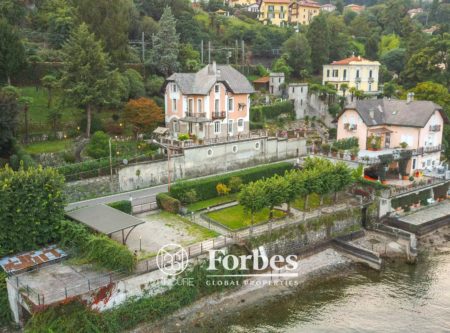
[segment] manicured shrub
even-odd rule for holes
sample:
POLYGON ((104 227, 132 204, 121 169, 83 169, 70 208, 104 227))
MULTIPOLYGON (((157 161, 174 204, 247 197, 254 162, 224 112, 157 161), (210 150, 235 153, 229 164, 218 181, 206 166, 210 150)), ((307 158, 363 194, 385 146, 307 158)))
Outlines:
POLYGON ((12 319, 9 304, 7 291, 6 282, 7 275, 3 272, 0 269, 0 328, 6 326, 7 326, 11 323, 12 319))
POLYGON ((285 101, 270 105, 256 106, 252 107, 250 113, 252 123, 253 122, 259 122, 270 119, 273 120, 277 118, 283 114, 287 115, 293 119, 295 117, 294 104, 290 101, 285 101))
POLYGON ((216 185, 219 183, 227 184, 232 177, 240 177, 243 184, 263 178, 267 178, 277 174, 284 175, 285 171, 292 169, 293 165, 286 162, 285 162, 255 167, 218 176, 214 176, 200 179, 198 180, 184 181, 180 181, 172 185, 170 192, 171 196, 183 202, 183 198, 185 198, 185 193, 193 188, 197 194, 197 200, 200 201, 217 197, 216 185))
POLYGON ((92 137, 85 150, 88 155, 89 156, 95 159, 103 158, 109 156, 109 143, 110 137, 105 133, 101 131, 96 131, 92 136, 92 137))
POLYGON ((226 185, 222 183, 218 183, 216 186, 216 190, 218 195, 220 196, 224 196, 229 194, 230 192, 230 188, 226 185))
POLYGON ((239 192, 243 184, 242 181, 243 180, 239 177, 231 177, 229 181, 228 186, 233 194, 239 192))
POLYGON ((109 206, 116 209, 121 211, 127 214, 132 214, 132 206, 131 202, 127 200, 122 200, 124 201, 113 202, 115 203, 110 203, 109 206))
POLYGON ((334 142, 333 146, 339 150, 347 150, 351 149, 355 147, 359 147, 358 138, 354 137, 350 137, 352 138, 347 138, 338 140, 335 142, 334 142))
POLYGON ((14 171, 8 167, 0 169, 0 248, 6 253, 13 253, 31 250, 54 241, 58 239, 58 231, 59 223, 64 215, 65 198, 63 193, 64 179, 54 169, 41 167, 24 170, 14 171))
POLYGON ((180 211, 181 205, 180 201, 174 198, 167 193, 161 193, 156 196, 157 203, 159 208, 169 212, 177 214, 180 211))

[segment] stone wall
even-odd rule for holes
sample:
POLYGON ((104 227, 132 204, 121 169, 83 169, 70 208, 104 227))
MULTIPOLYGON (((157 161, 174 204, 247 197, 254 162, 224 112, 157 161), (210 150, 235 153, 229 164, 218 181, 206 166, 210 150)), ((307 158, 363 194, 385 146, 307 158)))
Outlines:
POLYGON ((68 202, 75 202, 89 199, 91 198, 105 196, 120 192, 119 183, 119 179, 118 175, 113 175, 113 181, 111 182, 109 176, 92 178, 87 179, 73 182, 66 183, 65 192, 68 202))
MULTIPOLYGON (((249 167, 261 164, 294 158, 306 154, 306 141, 303 139, 281 139, 265 137, 239 141, 185 148, 183 155, 175 156, 170 159, 170 173, 171 181, 184 178, 192 178, 249 167)), ((169 164, 166 159, 165 161, 149 162, 132 165, 122 168, 119 172, 119 182, 121 191, 128 191, 155 185, 163 184, 168 182, 168 174, 169 164)))

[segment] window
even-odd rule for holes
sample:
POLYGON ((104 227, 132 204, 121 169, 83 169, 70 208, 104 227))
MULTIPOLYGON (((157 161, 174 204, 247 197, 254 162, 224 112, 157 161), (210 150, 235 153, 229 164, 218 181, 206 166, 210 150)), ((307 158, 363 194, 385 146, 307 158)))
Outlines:
POLYGON ((333 70, 332 75, 334 77, 338 77, 338 70, 333 70))
POLYGON ((347 71, 345 68, 343 71, 343 79, 346 80, 347 72, 347 71))
POLYGON ((234 105, 233 101, 234 102, 233 98, 228 98, 228 111, 231 112, 234 110, 234 105))
POLYGON ((301 102, 300 105, 303 106, 303 99, 301 99, 300 102, 301 102))
POLYGON ((194 101, 193 99, 188 99, 188 111, 189 113, 193 113, 194 101))
POLYGON ((370 70, 369 73, 369 78, 372 78, 372 70, 370 70))
POLYGON ((189 122, 188 125, 188 132, 189 134, 193 134, 193 123, 189 122))
POLYGON ((416 168, 416 159, 413 159, 412 165, 412 169, 415 170, 416 168))
POLYGON ((295 88, 293 86, 292 88, 292 93, 296 92, 295 91, 295 88))
POLYGON ((279 83, 281 83, 281 78, 278 79, 279 83))
POLYGON ((216 113, 219 113, 219 99, 215 99, 215 107, 214 109, 216 113))
POLYGON ((360 72, 358 68, 356 71, 356 78, 359 78, 360 76, 360 72))
POLYGON ((303 87, 301 87, 301 93, 303 93, 303 87))
POLYGON ((258 149, 260 148, 260 144, 261 143, 257 142, 255 144, 255 149, 259 150, 258 149))
POLYGON ((217 122, 214 122, 214 132, 215 134, 219 134, 221 131, 221 123, 219 121, 215 121, 217 122))
POLYGON ((177 133, 180 131, 179 126, 179 122, 176 120, 174 120, 172 124, 173 128, 173 130, 176 134, 177 133))
POLYGON ((177 86, 175 82, 172 86, 172 92, 176 93, 177 91, 177 86))
POLYGON ((203 131, 204 129, 204 124, 203 123, 199 123, 199 131, 203 131))
POLYGON ((243 131, 244 129, 244 121, 243 119, 239 119, 238 122, 238 131, 243 131))
POLYGON ((212 156, 213 154, 213 150, 212 149, 208 149, 207 154, 209 155, 207 156, 212 156))
POLYGON ((176 99, 172 99, 172 108, 175 113, 177 110, 177 101, 176 99))
POLYGON ((232 149, 233 153, 237 153, 238 149, 239 148, 235 145, 235 147, 234 145, 232 149))
POLYGON ((220 85, 215 85, 215 93, 219 93, 220 91, 220 85))
POLYGON ((197 101, 197 111, 198 113, 202 113, 202 101, 203 100, 199 99, 197 101))
POLYGON ((228 123, 228 132, 231 136, 233 133, 233 120, 229 120, 228 123))
POLYGON ((372 87, 370 83, 368 86, 368 91, 370 92, 371 91, 371 87, 372 87))
POLYGON ((330 70, 328 68, 327 73, 327 77, 330 77, 330 70))

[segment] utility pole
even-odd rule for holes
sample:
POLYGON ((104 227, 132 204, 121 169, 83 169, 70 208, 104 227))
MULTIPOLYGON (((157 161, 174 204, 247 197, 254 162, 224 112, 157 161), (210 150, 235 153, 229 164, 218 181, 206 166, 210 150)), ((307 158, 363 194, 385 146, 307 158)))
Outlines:
POLYGON ((242 64, 244 67, 245 63, 245 44, 244 40, 241 40, 242 48, 242 64))
POLYGON ((235 64, 238 65, 238 48, 239 48, 238 44, 238 40, 236 38, 235 43, 235 64))
POLYGON ((109 154, 110 170, 110 180, 112 183, 113 178, 112 161, 112 149, 111 138, 109 138, 109 154))
POLYGON ((144 80, 144 82, 146 78, 145 61, 145 32, 142 32, 142 57, 144 80))
POLYGON ((202 38, 201 43, 201 63, 203 66, 204 62, 204 42, 202 38))
POLYGON ((208 41, 208 64, 211 64, 211 41, 208 41))

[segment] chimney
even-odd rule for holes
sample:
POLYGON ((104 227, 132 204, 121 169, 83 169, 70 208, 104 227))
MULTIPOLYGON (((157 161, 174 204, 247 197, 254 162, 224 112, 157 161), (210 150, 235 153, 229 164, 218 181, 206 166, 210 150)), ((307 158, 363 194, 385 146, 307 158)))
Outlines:
POLYGON ((209 65, 208 72, 209 75, 216 75, 217 71, 217 66, 215 61, 213 61, 213 63, 209 65))

